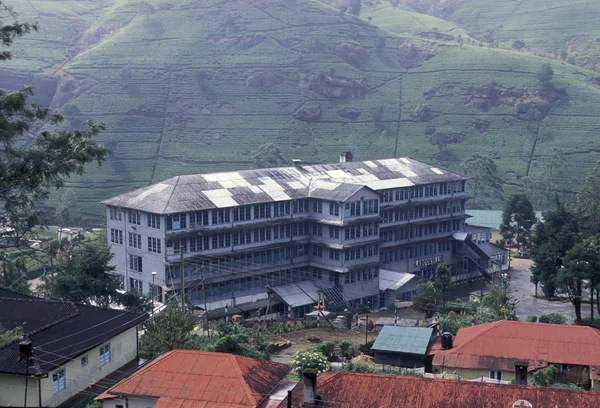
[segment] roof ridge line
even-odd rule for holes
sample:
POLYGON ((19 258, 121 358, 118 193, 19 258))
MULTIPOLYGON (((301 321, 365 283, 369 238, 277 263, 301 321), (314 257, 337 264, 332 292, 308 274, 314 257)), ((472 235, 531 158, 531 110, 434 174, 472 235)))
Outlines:
MULTIPOLYGON (((462 347, 480 337, 485 333, 493 328, 497 327, 501 322, 503 322, 501 319, 500 321, 492 322, 484 324, 485 325, 489 325, 491 326, 487 327, 479 333, 466 342, 456 347, 454 347, 450 350, 446 350, 449 351, 453 351, 460 350, 462 347)), ((469 328, 473 328, 477 327, 477 325, 473 326, 469 328)), ((483 326, 484 325, 479 325, 479 326, 483 326)), ((457 334, 458 336, 458 331, 457 334)))
POLYGON ((166 213, 166 209, 169 205, 172 198, 177 187, 182 176, 181 175, 177 175, 179 176, 176 176, 176 181, 170 194, 169 198, 166 203, 163 209, 162 210, 162 214, 164 214, 166 213))
POLYGON ((108 394, 114 395, 118 395, 118 393, 113 393, 112 390, 118 386, 123 386, 131 382, 136 379, 146 371, 159 363, 168 356, 169 356, 183 350, 176 349, 167 352, 159 356, 141 368, 122 380, 118 382, 104 392, 108 394))
MULTIPOLYGON (((238 357, 247 358, 253 361, 256 361, 248 357, 236 355, 231 353, 226 353, 231 361, 232 359, 234 363, 233 365, 239 376, 243 379, 242 384, 242 388, 243 387, 250 400, 254 402, 255 405, 260 402, 255 398, 253 390, 251 389, 243 375, 241 368, 238 363, 238 357)), ((225 354, 224 352, 219 354, 225 354)))

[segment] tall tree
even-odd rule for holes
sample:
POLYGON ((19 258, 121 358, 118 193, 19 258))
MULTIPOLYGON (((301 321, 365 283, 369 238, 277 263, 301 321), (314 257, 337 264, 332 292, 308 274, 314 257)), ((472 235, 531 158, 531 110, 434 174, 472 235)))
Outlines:
POLYGON ((597 244, 599 237, 592 237, 576 244, 567 254, 565 258, 564 267, 560 269, 557 278, 557 283, 558 287, 566 292, 575 309, 576 323, 578 324, 582 323, 581 307, 584 284, 584 281, 590 281, 590 290, 594 290, 594 282, 599 282, 600 268, 600 249, 597 244))
POLYGON ((497 174, 497 168, 492 158, 486 155, 477 154, 473 154, 463 162, 461 166, 466 175, 470 178, 467 184, 469 191, 472 196, 471 207, 481 209, 487 209, 490 207, 489 198, 502 200, 503 184, 503 180, 497 174))
POLYGON ((587 175, 583 185, 582 192, 575 198, 575 210, 580 220, 582 232, 587 236, 600 233, 600 160, 591 170, 587 175))
POLYGON ((437 310, 436 302, 435 289, 434 285, 432 281, 424 280, 418 281, 418 287, 417 294, 413 298, 413 309, 424 314, 426 318, 430 318, 434 315, 437 310))
POLYGON ((517 40, 513 42, 512 47, 513 48, 517 50, 519 53, 521 50, 521 49, 525 48, 525 42, 521 40, 517 40))
POLYGON ((537 76, 538 81, 543 85, 547 85, 552 79, 554 73, 549 63, 544 63, 540 68, 538 71, 537 76))
POLYGON ((0 276, 0 286, 10 290, 25 294, 29 293, 29 287, 27 279, 27 268, 24 259, 20 257, 13 261, 5 254, 1 254, 0 262, 2 263, 2 273, 0 276))
POLYGON ((119 278, 111 273, 115 268, 109 264, 113 256, 106 241, 101 233, 100 238, 90 241, 85 241, 79 246, 74 247, 71 253, 57 267, 57 273, 48 279, 48 287, 51 297, 66 300, 88 304, 93 304, 107 307, 121 300, 117 290, 120 286, 119 278))
POLYGON ((502 217, 502 222, 500 226, 500 232, 505 239, 509 239, 512 248, 512 238, 508 237, 515 237, 518 247, 527 245, 532 228, 536 221, 536 217, 534 209, 530 201, 524 193, 517 193, 510 196, 509 200, 505 202, 502 217))
MULTIPOLYGON (((62 187, 67 179, 74 174, 82 174, 86 164, 95 161, 100 165, 110 151, 92 139, 104 128, 102 124, 88 123, 88 129, 69 131, 61 130, 41 132, 32 138, 30 134, 33 127, 46 121, 55 126, 64 120, 61 116, 30 102, 33 91, 31 87, 25 87, 17 91, 0 91, 0 226, 10 226, 0 230, 0 247, 17 246, 30 234, 32 229, 42 222, 38 204, 47 197, 51 189, 62 187), (30 143, 22 143, 22 136, 29 136, 30 143), (2 235, 10 235, 11 240, 3 239, 2 235)), ((15 39, 37 29, 37 25, 18 22, 12 9, 0 0, 0 46, 9 47, 15 39), (11 23, 3 24, 8 19, 11 23)), ((0 61, 10 60, 12 56, 8 50, 0 51, 0 61)))
POLYGON ((563 264, 563 259, 567 253, 579 241, 579 226, 575 214, 567 209, 563 203, 556 199, 556 208, 543 213, 543 219, 536 223, 534 232, 532 238, 531 253, 534 264, 531 269, 532 275, 532 280, 541 283, 544 294, 548 297, 554 296, 557 288, 557 275, 563 264))
POLYGON ((253 168, 257 169, 262 168, 268 168, 279 167, 287 165, 291 162, 284 156, 279 148, 274 144, 269 142, 260 146, 254 154, 253 159, 253 168))
POLYGON ((433 285, 435 292, 435 302, 437 305, 441 305, 445 307, 450 287, 452 282, 451 279, 451 274, 448 266, 444 263, 438 265, 435 273, 433 281, 433 285))
POLYGON ((187 310, 182 311, 181 307, 175 301, 170 301, 167 306, 155 319, 147 321, 144 333, 140 340, 140 355, 142 358, 151 359, 172 350, 187 348, 186 346, 190 340, 190 334, 193 329, 193 315, 187 310))

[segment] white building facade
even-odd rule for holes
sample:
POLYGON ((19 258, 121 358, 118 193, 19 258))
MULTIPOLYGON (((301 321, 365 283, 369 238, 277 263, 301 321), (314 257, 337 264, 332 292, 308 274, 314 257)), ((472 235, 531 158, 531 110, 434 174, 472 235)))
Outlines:
MULTIPOLYGON (((309 280, 327 297, 344 302, 368 304, 374 309, 380 306, 378 275, 380 266, 389 270, 414 273, 425 280, 433 274, 438 263, 448 263, 456 279, 464 279, 478 273, 461 257, 456 256, 455 233, 464 231, 466 193, 464 176, 438 169, 414 160, 404 158, 305 166, 297 163, 295 167, 183 176, 177 177, 103 201, 107 206, 107 238, 115 255, 113 262, 126 290, 137 289, 149 294, 153 283, 158 301, 181 291, 183 270, 186 298, 204 307, 204 292, 208 310, 215 311, 230 307, 230 312, 248 312, 260 308, 267 298, 267 285, 277 293, 279 287, 309 280)), ((296 316, 311 310, 309 305, 282 296, 272 310, 285 312, 290 305, 296 316)), ((318 293, 305 293, 305 297, 317 301, 318 293)))

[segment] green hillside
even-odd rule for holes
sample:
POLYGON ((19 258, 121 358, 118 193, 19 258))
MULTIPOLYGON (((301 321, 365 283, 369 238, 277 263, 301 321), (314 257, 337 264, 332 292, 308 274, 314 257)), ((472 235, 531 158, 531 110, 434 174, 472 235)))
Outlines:
MULTIPOLYGON (((16 78, 54 83, 57 92, 51 91, 52 106, 63 109, 71 126, 80 126, 89 118, 106 122, 107 130, 100 139, 113 149, 114 155, 100 170, 90 166, 85 176, 72 182, 77 196, 89 213, 100 214, 98 200, 178 174, 247 168, 252 164, 252 154, 262 143, 273 142, 289 157, 311 162, 335 161, 341 150, 352 149, 358 159, 397 156, 408 156, 460 170, 461 161, 474 152, 493 156, 510 191, 526 177, 542 181, 548 173, 547 158, 553 155, 569 165, 553 177, 553 188, 571 190, 595 161, 600 144, 596 137, 599 129, 600 91, 589 71, 553 61, 554 77, 550 91, 540 91, 536 73, 546 60, 517 53, 470 46, 459 47, 455 41, 416 39, 391 33, 393 22, 384 31, 370 24, 310 0, 230 1, 149 1, 117 0, 109 2, 71 1, 77 11, 61 1, 31 1, 43 31, 15 45, 15 60, 1 67, 16 78), (70 20, 81 22, 78 30, 69 33, 70 20), (432 145, 432 137, 445 140, 443 146, 432 145), (535 108, 543 113, 533 121, 530 114, 535 108)), ((440 33, 461 30, 449 25, 437 27, 440 33)), ((422 22, 430 28, 432 19, 422 22)))

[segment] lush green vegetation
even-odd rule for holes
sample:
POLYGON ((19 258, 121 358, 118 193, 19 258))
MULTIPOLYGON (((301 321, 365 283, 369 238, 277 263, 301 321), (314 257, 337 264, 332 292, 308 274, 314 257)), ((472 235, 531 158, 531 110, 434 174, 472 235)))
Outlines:
MULTIPOLYGON (((548 59, 514 51, 482 46, 457 25, 400 6, 393 10, 387 3, 373 9, 363 5, 359 18, 314 1, 271 0, 260 2, 207 0, 199 2, 117 0, 102 2, 75 0, 68 3, 40 0, 33 5, 12 1, 19 9, 21 20, 38 21, 42 30, 14 46, 14 62, 2 65, 3 77, 14 86, 23 82, 40 84, 39 97, 65 112, 69 127, 80 127, 88 118, 103 120, 107 129, 98 136, 115 153, 101 169, 91 168, 71 183, 84 217, 101 215, 101 199, 178 174, 252 167, 258 147, 272 142, 284 157, 313 162, 335 161, 340 151, 351 148, 357 159, 397 156, 409 156, 460 171, 463 160, 476 152, 493 158, 507 195, 521 189, 524 182, 569 194, 593 165, 599 147, 596 137, 600 95, 594 72, 556 60, 549 60, 554 76, 548 85, 541 86, 536 74, 548 59), (554 162, 569 165, 549 169, 554 162), (457 40, 459 33, 465 42, 461 47, 457 40)), ((526 37, 504 37, 510 25, 505 21, 499 43, 521 39, 529 46, 534 42, 526 37)), ((548 200, 531 200, 536 208, 548 206, 548 200)), ((460 9, 447 18, 460 23, 460 9)), ((500 199, 492 198, 488 204, 501 209, 500 199)), ((480 6, 482 17, 489 10, 480 6)))

